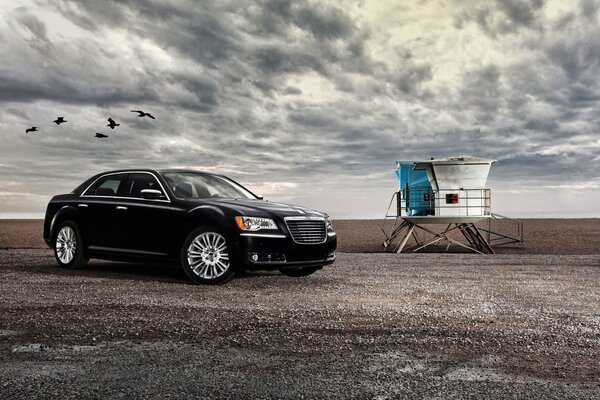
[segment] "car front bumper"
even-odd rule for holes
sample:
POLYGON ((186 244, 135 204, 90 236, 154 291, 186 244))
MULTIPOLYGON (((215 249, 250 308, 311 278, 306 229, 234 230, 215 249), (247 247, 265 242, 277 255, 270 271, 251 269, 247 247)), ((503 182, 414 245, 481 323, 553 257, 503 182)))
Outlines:
POLYGON ((289 235, 277 234, 273 235, 256 233, 248 234, 240 234, 239 239, 239 256, 244 267, 251 270, 268 270, 286 268, 311 267, 321 267, 325 265, 331 264, 335 261, 336 253, 337 239, 335 233, 330 231, 325 242, 318 244, 297 244, 289 235))

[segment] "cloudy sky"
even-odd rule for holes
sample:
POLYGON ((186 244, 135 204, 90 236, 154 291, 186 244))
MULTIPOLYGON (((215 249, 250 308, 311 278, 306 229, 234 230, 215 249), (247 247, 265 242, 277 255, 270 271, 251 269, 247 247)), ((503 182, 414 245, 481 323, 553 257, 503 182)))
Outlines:
POLYGON ((448 0, 358 1, 333 2, 298 0, 197 2, 191 1, 78 1, 0 1, 0 213, 42 213, 51 195, 69 191, 95 172, 126 167, 189 167, 227 174, 269 199, 317 207, 337 217, 381 217, 397 184, 394 175, 395 161, 468 154, 497 159, 490 176, 494 211, 519 216, 600 216, 600 30, 598 1, 503 0, 493 1, 448 0), (138 119, 129 109, 152 111, 157 120, 138 119), (105 126, 110 115, 122 125, 112 132, 105 126), (50 121, 62 115, 70 122, 57 127, 50 121), (95 131, 110 134, 109 140, 93 139, 95 131), (25 135, 24 128, 38 125, 40 132, 25 135))

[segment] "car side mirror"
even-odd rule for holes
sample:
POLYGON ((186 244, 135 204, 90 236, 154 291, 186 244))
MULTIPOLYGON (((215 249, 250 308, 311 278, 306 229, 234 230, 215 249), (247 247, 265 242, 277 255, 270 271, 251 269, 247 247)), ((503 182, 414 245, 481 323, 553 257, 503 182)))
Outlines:
POLYGON ((159 199, 164 197, 162 192, 160 190, 152 189, 142 189, 140 193, 142 198, 147 199, 159 199))

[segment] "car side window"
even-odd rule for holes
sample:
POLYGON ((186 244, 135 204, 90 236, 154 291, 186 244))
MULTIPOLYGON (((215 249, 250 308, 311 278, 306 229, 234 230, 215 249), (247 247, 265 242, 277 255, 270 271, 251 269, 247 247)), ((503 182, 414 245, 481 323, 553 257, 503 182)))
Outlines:
POLYGON ((160 185, 154 176, 149 174, 133 173, 129 175, 124 187, 122 196, 126 197, 143 198, 141 191, 145 189, 151 189, 160 191, 162 194, 162 198, 164 198, 164 194, 162 189, 160 185))
POLYGON ((106 196, 116 196, 119 191, 119 188, 125 178, 125 174, 118 174, 114 175, 109 175, 101 178, 90 188, 85 192, 85 195, 106 196))

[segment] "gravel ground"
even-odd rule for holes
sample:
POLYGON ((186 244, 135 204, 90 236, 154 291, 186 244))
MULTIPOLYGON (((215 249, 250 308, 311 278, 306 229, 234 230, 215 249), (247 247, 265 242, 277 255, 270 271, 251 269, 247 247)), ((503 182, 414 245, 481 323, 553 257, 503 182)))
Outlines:
POLYGON ((63 398, 160 398, 203 397, 226 398, 407 398, 430 399, 465 398, 501 398, 588 399, 600 397, 600 256, 511 255, 425 254, 413 255, 340 253, 337 263, 307 278, 290 278, 274 273, 251 273, 216 288, 190 285, 182 272, 174 267, 92 261, 88 269, 77 271, 58 269, 50 250, 0 250, 0 399, 63 398))

